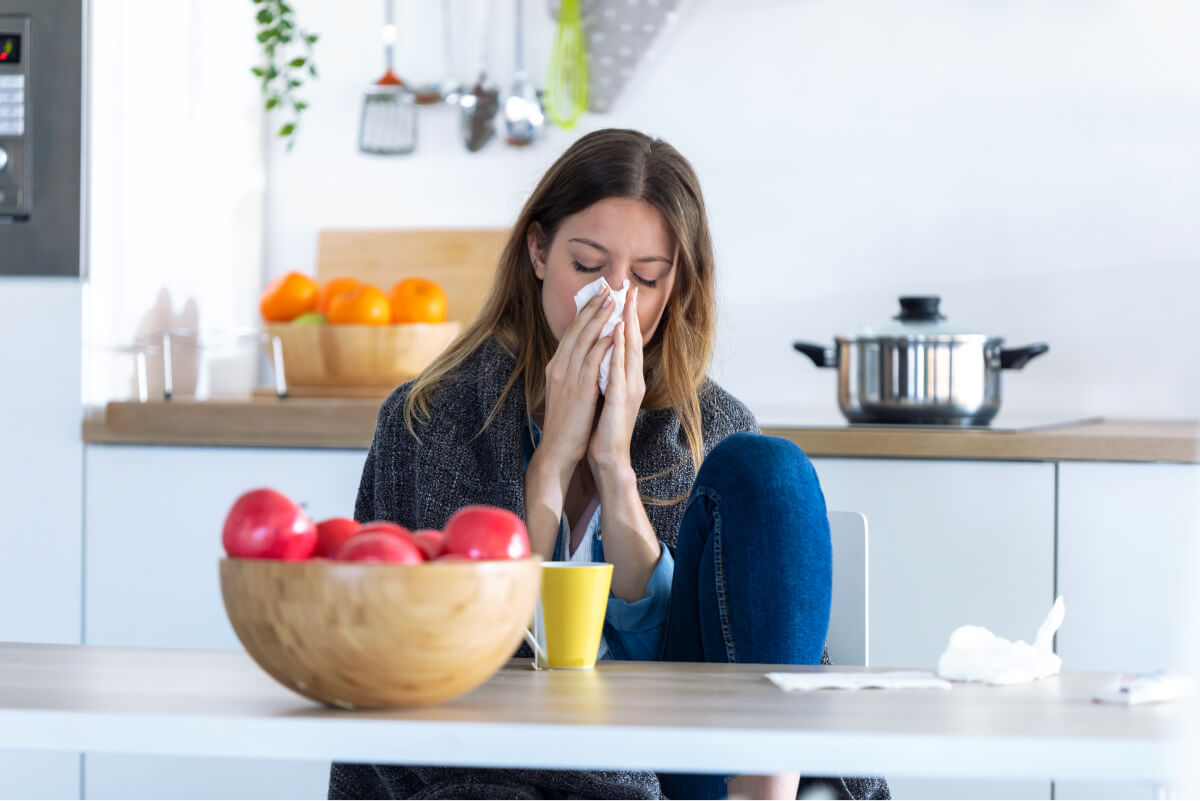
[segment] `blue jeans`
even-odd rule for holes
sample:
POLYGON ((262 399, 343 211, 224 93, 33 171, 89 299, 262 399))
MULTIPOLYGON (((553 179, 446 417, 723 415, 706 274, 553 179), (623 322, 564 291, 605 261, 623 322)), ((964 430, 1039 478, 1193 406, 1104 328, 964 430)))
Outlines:
MULTIPOLYGON (((698 472, 679 531, 669 617, 662 656, 663 661, 820 664, 828 627, 832 577, 832 555, 826 506, 814 467, 799 447, 787 440, 743 432, 729 437, 711 451, 698 472)), ((660 774, 662 790, 671 799, 725 799, 727 775, 660 774)))

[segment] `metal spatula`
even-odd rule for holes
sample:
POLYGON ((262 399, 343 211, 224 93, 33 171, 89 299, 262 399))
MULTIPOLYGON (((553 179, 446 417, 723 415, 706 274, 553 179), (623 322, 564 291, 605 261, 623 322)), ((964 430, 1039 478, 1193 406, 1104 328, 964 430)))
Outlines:
POLYGON ((416 111, 413 94, 393 71, 396 31, 393 21, 393 0, 385 0, 385 23, 383 29, 386 69, 384 75, 365 92, 359 132, 359 148, 361 152, 379 155, 400 155, 413 152, 416 141, 416 111))

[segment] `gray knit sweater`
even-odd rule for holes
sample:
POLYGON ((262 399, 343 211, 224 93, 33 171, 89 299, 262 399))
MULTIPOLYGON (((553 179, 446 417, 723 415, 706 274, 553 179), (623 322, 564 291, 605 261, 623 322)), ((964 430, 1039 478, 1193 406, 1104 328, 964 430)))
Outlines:
MULTIPOLYGON (((515 367, 515 360, 493 339, 472 354, 437 392, 433 420, 417 427, 418 442, 404 425, 403 406, 411 385, 399 386, 381 406, 375 436, 366 460, 355 509, 356 520, 391 520, 412 529, 441 528, 454 511, 468 504, 488 504, 524 514, 522 457, 526 417, 524 391, 519 379, 487 430, 476 437, 515 367)), ((328 798, 461 798, 663 798, 654 772, 475 769, 333 763, 328 798)), ((642 411, 638 414, 631 445, 632 466, 640 477, 662 472, 685 460, 689 453, 680 422, 672 411, 642 411)), ((753 416, 743 404, 709 380, 700 392, 704 454, 732 433, 758 430, 753 416)), ((822 783, 837 798, 889 798, 887 784, 881 779, 805 779, 805 783, 822 783)), ((665 499, 687 494, 695 473, 689 458, 680 469, 640 483, 642 493, 665 499)), ((674 551, 685 503, 645 508, 658 539, 674 551)), ((396 754, 396 763, 404 763, 404 754, 396 754)))

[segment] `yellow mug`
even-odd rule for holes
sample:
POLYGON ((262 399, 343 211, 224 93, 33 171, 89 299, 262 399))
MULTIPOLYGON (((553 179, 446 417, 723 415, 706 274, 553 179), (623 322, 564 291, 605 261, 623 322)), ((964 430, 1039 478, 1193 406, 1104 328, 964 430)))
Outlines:
POLYGON ((613 564, 599 562, 543 562, 541 591, 532 629, 526 629, 525 638, 535 655, 534 665, 535 669, 589 669, 594 668, 599 649, 611 584, 613 564))

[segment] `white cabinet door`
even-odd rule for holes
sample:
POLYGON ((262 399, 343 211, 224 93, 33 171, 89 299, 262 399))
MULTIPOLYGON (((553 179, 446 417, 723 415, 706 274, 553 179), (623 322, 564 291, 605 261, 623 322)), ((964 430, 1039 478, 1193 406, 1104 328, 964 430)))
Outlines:
MULTIPOLYGON (((78 644, 81 639, 81 583, 83 451, 79 428, 82 417, 81 368, 82 282, 75 278, 0 278, 0 296, 5 310, 0 320, 0 541, 4 549, 0 565, 0 641, 78 644)), ((79 754, 0 751, 0 798, 77 798, 79 794, 79 754)))
MULTIPOLYGON (((85 640, 88 644, 180 648, 241 648, 224 613, 218 578, 222 523, 229 507, 242 491, 268 485, 305 504, 313 519, 352 514, 366 451, 165 447, 89 446, 86 453, 85 578, 85 640)), ((171 757, 88 753, 84 763, 84 792, 86 798, 325 798, 329 763, 171 757)))
MULTIPOLYGON (((818 458, 814 461, 829 508, 864 513, 869 521, 869 647, 872 666, 934 669, 953 629, 966 623, 984 626, 1009 639, 1031 640, 1054 600, 1054 522, 1055 485, 1054 464, 916 460, 818 458)), ((1050 798, 1050 782, 929 781, 907 777, 889 777, 894 798, 1050 798)))
POLYGON ((47 751, 11 750, 0 750, 0 799, 80 799, 80 754, 47 751))
POLYGON ((330 763, 281 760, 246 760, 191 757, 122 755, 88 753, 86 757, 85 799, 295 799, 302 801, 327 798, 330 763))
POLYGON ((223 554, 221 535, 224 517, 237 496, 252 488, 269 486, 304 504, 314 520, 337 515, 351 516, 366 452, 308 449, 88 446, 86 456, 86 492, 85 643, 99 645, 198 648, 241 648, 225 616, 218 580, 218 560, 223 554))
POLYGON ((0 641, 78 644, 80 640, 81 535, 83 446, 81 440, 81 352, 82 282, 67 278, 0 278, 0 293, 4 310, 0 323, 0 522, 3 557, 0 561, 0 641))
MULTIPOLYGON (((1186 591, 1195 583, 1200 544, 1200 466, 1169 464, 1063 463, 1059 469, 1059 588, 1067 603, 1067 615, 1056 644, 1067 669, 1138 671, 1181 667, 1185 630, 1186 591)), ((1125 784, 1118 786, 1078 782, 1057 783, 1056 798, 1155 798, 1154 786, 1125 784)))

